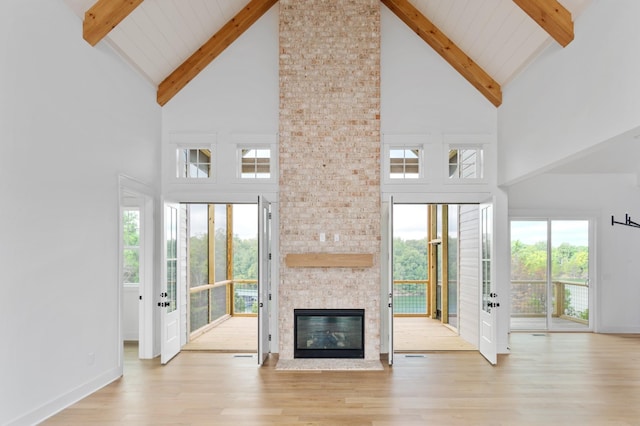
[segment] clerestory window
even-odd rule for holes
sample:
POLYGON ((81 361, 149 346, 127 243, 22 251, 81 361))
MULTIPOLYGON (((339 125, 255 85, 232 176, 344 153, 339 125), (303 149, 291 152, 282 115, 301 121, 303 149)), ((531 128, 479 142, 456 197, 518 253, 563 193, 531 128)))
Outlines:
POLYGON ((212 153, 211 149, 205 148, 177 148, 177 178, 204 179, 211 177, 212 169, 212 153))
POLYGON ((389 147, 389 178, 394 179, 418 179, 421 175, 421 168, 422 148, 418 147, 389 147))
POLYGON ((483 152, 482 148, 474 147, 465 147, 463 148, 450 148, 448 158, 448 174, 450 179, 458 179, 462 180, 473 179, 483 179, 483 152))
POLYGON ((239 149, 240 157, 240 176, 244 179, 267 179, 271 178, 271 150, 268 148, 243 147, 239 149))

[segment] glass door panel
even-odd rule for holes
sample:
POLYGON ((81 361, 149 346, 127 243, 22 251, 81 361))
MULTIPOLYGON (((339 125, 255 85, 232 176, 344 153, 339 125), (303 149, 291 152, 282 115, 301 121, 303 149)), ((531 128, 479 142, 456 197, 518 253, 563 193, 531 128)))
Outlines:
POLYGON ((447 235, 448 241, 447 246, 448 250, 447 279, 448 284, 447 286, 448 324, 458 329, 458 205, 448 205, 448 231, 447 235))
POLYGON ((548 233, 547 220, 528 221, 511 221, 511 310, 510 325, 512 330, 547 330, 547 296, 548 292, 547 285, 547 249, 548 233))
POLYGON ((589 222, 585 220, 551 220, 551 294, 553 299, 551 320, 553 329, 589 329, 589 222))

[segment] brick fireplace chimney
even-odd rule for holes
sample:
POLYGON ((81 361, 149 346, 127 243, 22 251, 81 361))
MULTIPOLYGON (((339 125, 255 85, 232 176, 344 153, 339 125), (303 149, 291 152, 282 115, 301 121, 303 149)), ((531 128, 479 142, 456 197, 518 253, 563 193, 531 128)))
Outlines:
POLYGON ((280 138, 279 143, 280 189, 279 202, 281 273, 279 288, 279 350, 281 359, 293 359, 293 309, 365 309, 365 359, 380 359, 380 246, 381 240, 380 161, 380 0, 280 0, 280 138), (373 255, 373 267, 287 267, 283 259, 288 255, 304 253, 367 253, 373 255))

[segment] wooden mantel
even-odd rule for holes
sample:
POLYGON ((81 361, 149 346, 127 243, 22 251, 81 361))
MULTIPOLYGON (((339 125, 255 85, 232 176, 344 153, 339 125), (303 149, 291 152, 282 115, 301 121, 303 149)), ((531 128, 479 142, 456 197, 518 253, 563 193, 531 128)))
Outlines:
POLYGON ((367 268, 373 266, 373 254, 367 253, 362 254, 342 253, 305 253, 303 254, 287 254, 285 258, 285 264, 289 267, 324 267, 347 268, 367 268))

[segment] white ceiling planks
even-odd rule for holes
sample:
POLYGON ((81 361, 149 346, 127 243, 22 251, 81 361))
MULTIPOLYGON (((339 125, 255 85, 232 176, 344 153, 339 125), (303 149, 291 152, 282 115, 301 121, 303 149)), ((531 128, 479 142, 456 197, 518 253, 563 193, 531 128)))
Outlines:
MULTIPOLYGON (((505 85, 534 57, 552 40, 548 34, 531 19, 511 0, 411 0, 414 6, 437 26, 458 46, 501 85, 505 85)), ((589 0, 569 0, 561 2, 574 14, 581 12, 589 0)))
POLYGON ((149 80, 158 85, 172 72, 208 40, 248 3, 244 1, 208 0, 146 0, 124 21, 110 33, 109 37, 118 47, 123 54, 139 66, 149 80))
MULTIPOLYGON (((248 4, 250 0, 146 0, 106 36, 109 43, 151 82, 157 86, 211 37, 248 4)), ((552 42, 551 37, 530 18, 511 0, 409 0, 413 5, 496 81, 503 86, 516 76, 541 50, 552 42)), ((590 4, 591 0, 559 0, 572 14, 573 20, 590 4)), ((66 4, 82 18, 96 0, 64 0, 66 4)))
MULTIPOLYGON (((106 36, 111 45, 150 81, 157 86, 242 9, 248 4, 250 0, 146 0, 106 36)), ((85 13, 97 0, 65 0, 66 4, 83 19, 85 13)))

